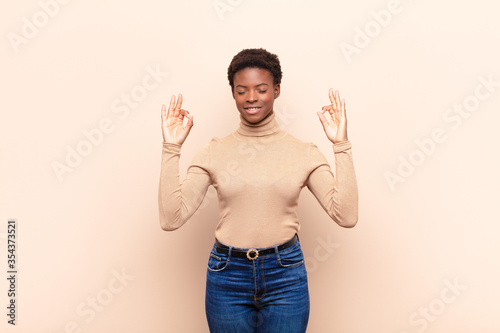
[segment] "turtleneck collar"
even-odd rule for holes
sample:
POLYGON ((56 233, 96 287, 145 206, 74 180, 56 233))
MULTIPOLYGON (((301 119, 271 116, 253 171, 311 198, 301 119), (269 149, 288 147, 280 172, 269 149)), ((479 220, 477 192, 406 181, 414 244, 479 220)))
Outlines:
POLYGON ((281 131, 281 129, 276 119, 274 110, 269 116, 257 124, 253 124, 249 122, 240 114, 240 125, 237 131, 240 134, 246 136, 267 136, 271 135, 276 134, 281 131))

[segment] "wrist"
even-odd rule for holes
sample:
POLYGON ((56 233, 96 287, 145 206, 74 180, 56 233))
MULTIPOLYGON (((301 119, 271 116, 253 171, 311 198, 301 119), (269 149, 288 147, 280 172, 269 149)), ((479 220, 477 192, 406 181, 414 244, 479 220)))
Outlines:
POLYGON ((180 147, 183 145, 178 143, 173 142, 163 141, 162 144, 164 146, 171 146, 180 147))
POLYGON ((334 153, 339 153, 347 150, 351 148, 352 148, 352 146, 351 142, 347 140, 348 141, 343 141, 335 143, 333 143, 333 147, 334 153))

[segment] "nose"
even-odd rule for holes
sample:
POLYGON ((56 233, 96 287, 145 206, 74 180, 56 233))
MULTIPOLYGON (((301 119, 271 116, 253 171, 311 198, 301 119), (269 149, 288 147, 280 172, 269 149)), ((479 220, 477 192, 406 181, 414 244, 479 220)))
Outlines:
POLYGON ((247 102, 252 103, 256 101, 257 101, 257 96, 256 92, 251 90, 247 95, 247 102))

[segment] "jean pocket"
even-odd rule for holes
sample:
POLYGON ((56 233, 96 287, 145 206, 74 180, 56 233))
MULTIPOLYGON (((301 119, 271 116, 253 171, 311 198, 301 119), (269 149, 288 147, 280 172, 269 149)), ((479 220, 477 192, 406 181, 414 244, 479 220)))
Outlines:
POLYGON ((221 271, 225 269, 229 263, 229 259, 227 254, 217 253, 219 252, 213 251, 210 254, 207 266, 208 270, 213 272, 217 272, 221 271))
POLYGON ((292 247, 289 251, 284 251, 277 254, 277 258, 278 262, 281 267, 293 267, 298 266, 304 263, 304 256, 299 244, 298 243, 292 247))

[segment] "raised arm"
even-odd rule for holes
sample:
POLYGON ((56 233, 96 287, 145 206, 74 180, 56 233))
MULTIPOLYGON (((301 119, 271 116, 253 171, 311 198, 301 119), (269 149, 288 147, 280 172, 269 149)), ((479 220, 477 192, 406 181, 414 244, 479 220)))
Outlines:
POLYGON ((178 229, 181 226, 190 218, 202 202, 210 183, 210 177, 208 171, 202 167, 207 151, 206 146, 198 152, 195 158, 199 163, 193 163, 188 169, 187 175, 181 185, 179 179, 179 163, 181 147, 193 125, 193 118, 188 111, 181 109, 182 103, 182 95, 179 96, 176 104, 175 96, 172 96, 167 114, 165 105, 162 106, 162 126, 163 138, 161 170, 158 198, 160 223, 163 230, 170 231, 178 229), (189 118, 185 126, 183 123, 184 117, 189 118))
POLYGON ((358 217, 358 191, 356 178, 352 156, 352 145, 347 136, 347 122, 345 104, 344 99, 340 99, 339 92, 329 89, 329 97, 331 104, 322 108, 322 111, 317 113, 328 139, 332 142, 335 159, 335 165, 336 171, 334 176, 328 163, 324 157, 319 151, 315 145, 312 146, 311 153, 311 158, 320 161, 319 165, 309 176, 306 184, 328 214, 335 222, 344 227, 352 227, 357 223, 358 217))
POLYGON ((328 162, 316 146, 312 144, 310 154, 310 158, 315 161, 320 161, 319 166, 310 173, 306 185, 332 220, 342 227, 350 228, 355 226, 358 220, 358 193, 357 182, 353 162, 351 150, 352 146, 350 141, 344 141, 337 144, 333 144, 333 150, 335 158, 335 178, 328 162))

